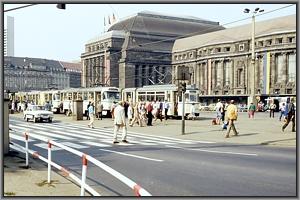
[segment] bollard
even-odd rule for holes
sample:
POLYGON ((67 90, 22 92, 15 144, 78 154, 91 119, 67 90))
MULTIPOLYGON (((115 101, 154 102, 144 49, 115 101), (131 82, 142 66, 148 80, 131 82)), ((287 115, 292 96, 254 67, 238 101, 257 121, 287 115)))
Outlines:
POLYGON ((48 140, 48 181, 49 185, 51 181, 51 149, 52 145, 50 140, 48 140))
POLYGON ((26 153, 25 151, 26 159, 26 167, 29 167, 29 162, 28 147, 28 134, 25 132, 24 136, 25 134, 25 145, 26 153))
POLYGON ((87 170, 87 161, 86 156, 87 155, 83 154, 82 159, 82 173, 81 188, 81 194, 79 195, 84 196, 85 189, 85 185, 87 170))

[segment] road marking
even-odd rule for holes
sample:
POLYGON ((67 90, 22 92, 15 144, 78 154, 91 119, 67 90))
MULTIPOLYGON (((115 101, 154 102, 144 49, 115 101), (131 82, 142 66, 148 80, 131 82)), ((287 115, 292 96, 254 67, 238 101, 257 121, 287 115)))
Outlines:
POLYGON ((181 147, 175 146, 166 145, 166 147, 176 148, 185 150, 198 151, 208 152, 213 153, 228 154, 244 155, 251 156, 258 156, 257 154, 247 153, 232 152, 220 151, 211 150, 199 149, 193 149, 181 147))
POLYGON ((104 144, 96 142, 79 142, 81 143, 93 146, 102 147, 111 147, 111 145, 104 144))
MULTIPOLYGON (((41 143, 37 144, 34 144, 34 146, 37 146, 44 149, 48 149, 48 144, 46 143, 41 143)), ((51 150, 52 151, 63 150, 60 148, 52 145, 51 150)))
MULTIPOLYGON (((12 133, 10 133, 10 138, 21 141, 25 142, 25 137, 23 136, 19 136, 12 133)), ((30 139, 27 140, 30 142, 32 142, 36 140, 30 139)))
POLYGON ((155 159, 141 156, 133 155, 134 154, 129 154, 121 152, 115 151, 104 149, 98 149, 100 150, 114 153, 127 156, 132 157, 143 159, 148 160, 159 162, 163 162, 163 160, 155 159))
POLYGON ((59 143, 73 148, 80 149, 85 148, 89 148, 87 146, 79 145, 74 143, 68 142, 63 142, 59 143))

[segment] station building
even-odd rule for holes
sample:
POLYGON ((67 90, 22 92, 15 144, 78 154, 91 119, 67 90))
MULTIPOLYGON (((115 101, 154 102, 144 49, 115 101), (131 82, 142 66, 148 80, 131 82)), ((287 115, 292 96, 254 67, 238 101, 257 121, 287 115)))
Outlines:
POLYGON ((177 84, 185 80, 189 84, 195 85, 200 91, 200 101, 207 104, 214 103, 219 99, 227 100, 236 99, 238 102, 248 104, 247 100, 250 93, 250 84, 255 80, 255 94, 257 102, 272 99, 279 99, 282 97, 296 96, 296 15, 290 15, 269 20, 256 22, 255 27, 255 75, 251 74, 251 42, 251 36, 252 24, 248 24, 204 34, 198 35, 176 40, 172 50, 172 67, 173 83, 177 84))
POLYGON ((82 66, 82 87, 93 87, 99 85, 105 85, 114 86, 122 88, 135 87, 140 87, 145 85, 160 84, 158 83, 167 84, 172 82, 172 70, 171 66, 172 58, 172 49, 175 39, 197 34, 201 34, 224 29, 219 23, 194 17, 178 16, 174 16, 144 11, 125 18, 110 26, 107 32, 97 37, 92 39, 85 44, 85 52, 81 54, 82 66))

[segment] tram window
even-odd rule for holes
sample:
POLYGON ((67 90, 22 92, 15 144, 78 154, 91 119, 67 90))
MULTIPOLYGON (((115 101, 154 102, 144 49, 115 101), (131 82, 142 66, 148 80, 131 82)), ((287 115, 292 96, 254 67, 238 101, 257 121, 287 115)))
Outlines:
POLYGON ((196 94, 190 94, 190 101, 192 102, 196 102, 197 98, 196 99, 196 94))
POLYGON ((60 100, 60 94, 54 94, 53 96, 53 100, 60 100))
POLYGON ((156 98, 156 100, 164 101, 164 95, 157 95, 156 98))
POLYGON ((182 95, 180 95, 178 96, 179 102, 182 102, 182 95))
POLYGON ((108 99, 106 98, 113 100, 119 100, 120 98, 120 94, 117 92, 105 92, 103 93, 104 95, 103 99, 108 99))
POLYGON ((184 94, 185 98, 185 102, 189 102, 189 96, 191 96, 187 93, 184 94))

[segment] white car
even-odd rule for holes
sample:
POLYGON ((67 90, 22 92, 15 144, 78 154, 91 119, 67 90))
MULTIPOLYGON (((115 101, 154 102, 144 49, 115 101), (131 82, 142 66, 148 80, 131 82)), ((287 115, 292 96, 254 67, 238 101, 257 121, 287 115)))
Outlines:
POLYGON ((30 105, 24 113, 24 120, 29 121, 29 120, 33 120, 34 122, 46 120, 49 122, 52 122, 53 118, 53 112, 45 110, 45 108, 44 106, 36 105, 30 105))

